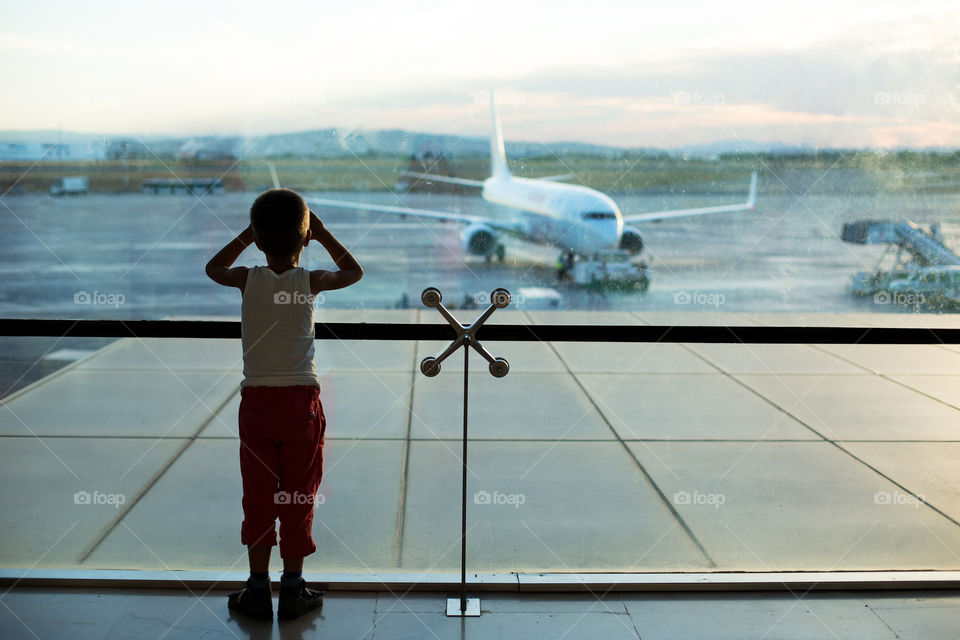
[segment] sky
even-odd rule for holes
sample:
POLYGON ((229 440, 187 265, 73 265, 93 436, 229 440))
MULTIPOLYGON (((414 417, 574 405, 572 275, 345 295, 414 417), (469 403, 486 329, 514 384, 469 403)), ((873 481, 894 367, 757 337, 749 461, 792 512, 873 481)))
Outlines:
POLYGON ((738 139, 822 147, 960 147, 960 1, 867 2, 842 0, 777 3, 736 0, 721 2, 520 1, 294 2, 138 2, 7 0, 0 8, 0 77, 4 78, 0 131, 49 129, 108 134, 257 135, 323 128, 392 129, 479 136, 488 134, 490 90, 496 88, 506 139, 538 142, 577 141, 620 146, 669 148, 738 139))

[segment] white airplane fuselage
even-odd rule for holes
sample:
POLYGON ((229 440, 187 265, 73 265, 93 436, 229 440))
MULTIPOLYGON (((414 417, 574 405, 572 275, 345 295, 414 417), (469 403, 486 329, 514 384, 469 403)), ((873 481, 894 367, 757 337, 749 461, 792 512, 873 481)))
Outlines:
POLYGON ((493 176, 484 181, 482 195, 484 201, 503 211, 510 217, 522 219, 526 227, 525 234, 530 241, 556 246, 565 252, 572 252, 586 256, 619 247, 624 227, 622 215, 616 203, 609 196, 588 187, 507 176, 493 176))

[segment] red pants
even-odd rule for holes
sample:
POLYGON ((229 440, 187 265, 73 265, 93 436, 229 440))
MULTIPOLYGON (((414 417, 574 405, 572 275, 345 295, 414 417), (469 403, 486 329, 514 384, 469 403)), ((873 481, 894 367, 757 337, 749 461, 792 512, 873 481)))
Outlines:
POLYGON ((244 515, 241 532, 241 542, 245 545, 277 545, 276 520, 280 520, 280 550, 282 558, 296 558, 312 554, 317 548, 311 536, 315 497, 322 477, 322 453, 326 423, 317 387, 311 386, 270 387, 251 386, 242 388, 239 415, 240 461, 243 490, 242 502, 244 515))

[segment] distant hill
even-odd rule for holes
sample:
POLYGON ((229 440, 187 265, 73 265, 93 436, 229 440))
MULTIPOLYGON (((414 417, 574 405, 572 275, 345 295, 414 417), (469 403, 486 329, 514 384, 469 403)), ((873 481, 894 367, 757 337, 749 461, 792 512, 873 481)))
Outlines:
MULTIPOLYGON (((175 155, 185 149, 219 148, 229 144, 242 157, 256 158, 289 156, 294 157, 336 157, 374 155, 411 155, 426 141, 453 156, 488 156, 489 140, 484 136, 461 137, 453 135, 412 132, 398 129, 374 130, 321 129, 260 136, 145 136, 100 134, 50 130, 16 131, 0 131, 0 147, 31 145, 38 149, 54 144, 71 146, 74 159, 105 157, 109 148, 125 144, 149 147, 151 152, 161 156, 175 155)), ((813 153, 814 148, 781 143, 746 140, 722 141, 660 149, 628 148, 569 141, 544 144, 526 141, 506 142, 507 155, 514 159, 542 155, 557 155, 586 154, 610 157, 643 152, 676 154, 710 158, 729 153, 813 153)), ((20 150, 29 155, 35 153, 30 149, 20 150)))
POLYGON ((741 153, 771 153, 778 154, 813 153, 815 148, 807 146, 790 145, 778 142, 761 142, 749 140, 727 140, 701 144, 688 145, 672 148, 671 151, 698 156, 718 156, 722 154, 741 153))
MULTIPOLYGON (((410 155, 425 141, 429 141, 453 155, 488 155, 491 151, 488 137, 465 137, 442 134, 432 134, 393 129, 389 130, 361 130, 345 131, 333 128, 274 135, 245 139, 248 157, 286 155, 303 156, 338 157, 351 154, 360 155, 373 153, 391 155, 410 155)), ((551 154, 584 153, 602 155, 617 155, 624 152, 623 148, 574 142, 560 142, 545 144, 526 142, 506 142, 506 150, 511 157, 527 157, 532 155, 551 154)))

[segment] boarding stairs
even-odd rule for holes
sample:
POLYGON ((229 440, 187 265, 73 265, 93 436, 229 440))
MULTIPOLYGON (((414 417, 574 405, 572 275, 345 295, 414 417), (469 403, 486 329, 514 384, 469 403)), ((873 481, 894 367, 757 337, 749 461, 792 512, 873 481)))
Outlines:
POLYGON ((931 231, 927 232, 914 222, 908 221, 893 221, 862 220, 844 224, 842 234, 842 241, 855 244, 889 244, 894 245, 910 254, 917 266, 942 266, 953 265, 960 266, 960 257, 952 251, 943 243, 939 225, 935 222, 931 227, 931 231))

